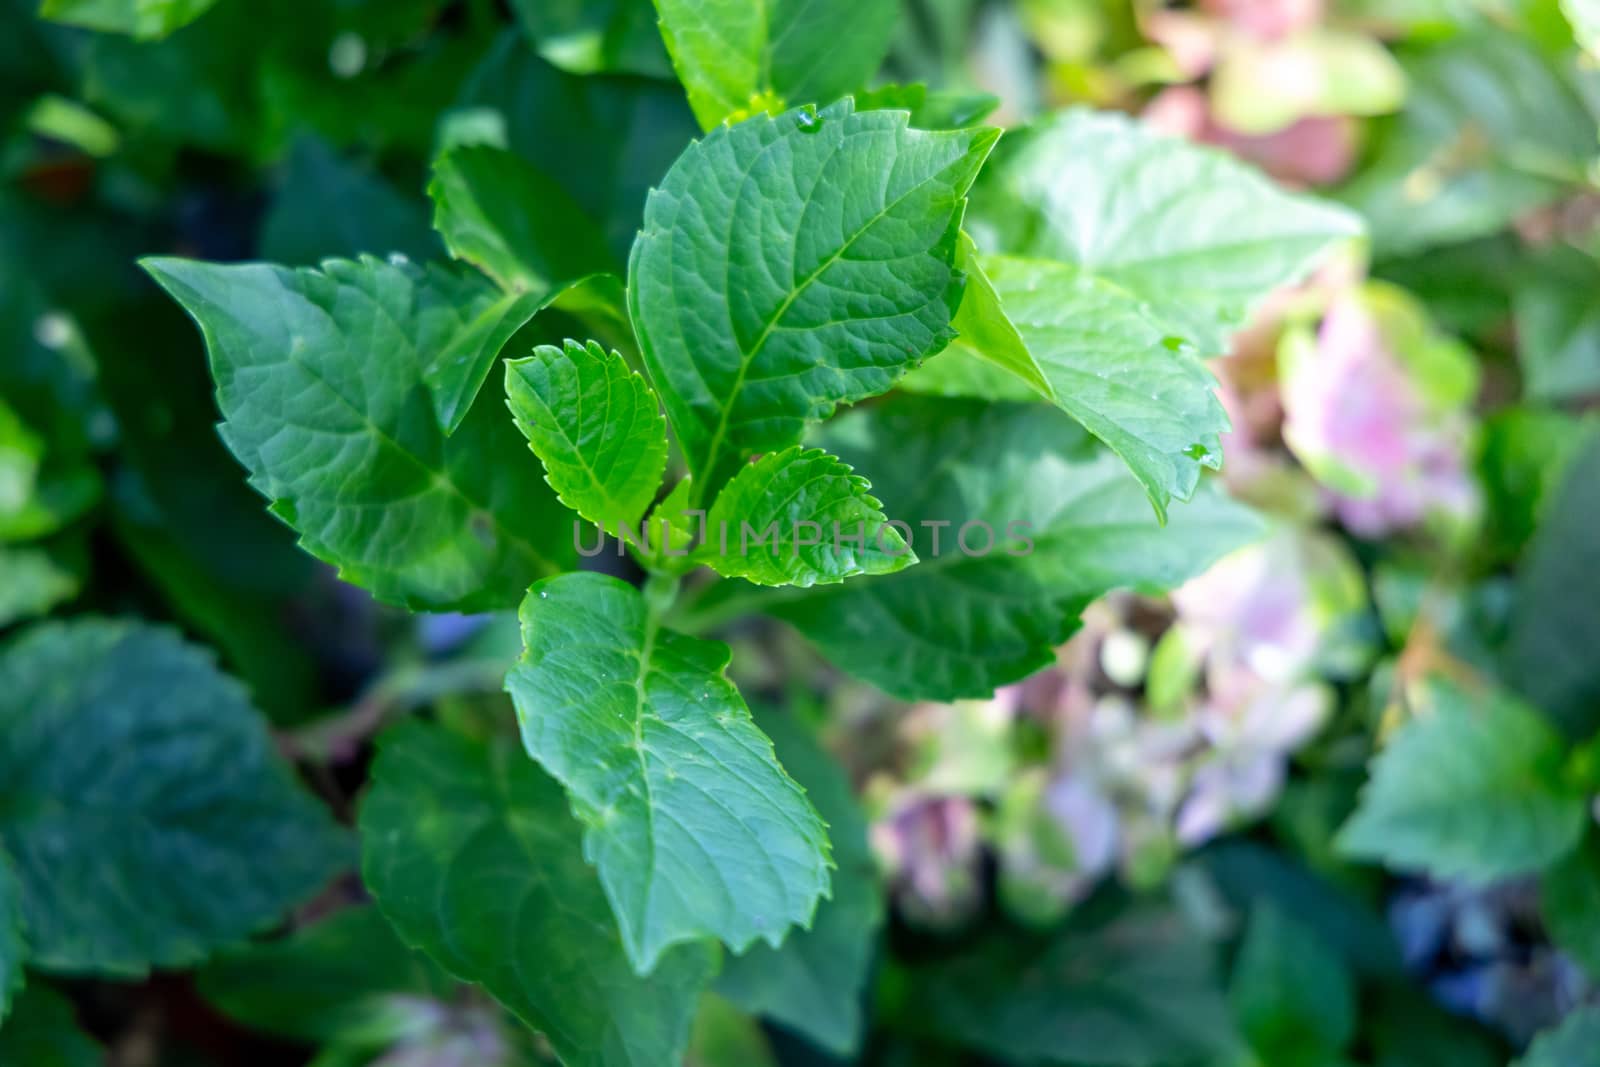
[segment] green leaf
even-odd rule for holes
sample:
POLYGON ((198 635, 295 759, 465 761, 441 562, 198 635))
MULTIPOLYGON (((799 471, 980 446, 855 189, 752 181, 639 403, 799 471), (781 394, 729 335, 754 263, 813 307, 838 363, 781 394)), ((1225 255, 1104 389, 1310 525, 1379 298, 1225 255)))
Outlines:
POLYGON ((16 547, 0 544, 0 627, 45 614, 52 608, 76 595, 82 583, 81 578, 71 570, 63 566, 43 547, 16 547))
POLYGON ((874 472, 886 512, 912 525, 918 564, 896 575, 858 579, 839 586, 744 597, 736 587, 702 609, 725 618, 740 608, 765 612, 792 623, 839 667, 903 699, 982 697, 1053 662, 1055 648, 1075 629, 1082 606, 1113 588, 1127 587, 1150 593, 1170 589, 1264 532, 1255 514, 1208 487, 1188 505, 1174 509, 1167 529, 1160 527, 1143 494, 1116 458, 1103 452, 1063 413, 1042 405, 995 405, 902 397, 829 423, 815 441, 858 469, 874 472))
POLYGON ((906 1015, 916 1024, 1010 1061, 1095 1064, 1107 1067, 1163 1067, 1175 1063, 1210 1062, 1234 1040, 1211 945, 1187 928, 1174 913, 1132 912, 1086 929, 1082 923, 1040 945, 1039 939, 994 939, 966 957, 928 967, 906 1015))
POLYGON ((752 113, 802 104, 825 105, 863 86, 881 65, 898 22, 899 6, 891 0, 655 0, 663 39, 700 125, 708 131, 727 120, 737 121, 752 113))
POLYGON ((1284 916, 1274 905, 1266 903, 1255 906, 1234 966, 1230 990, 1235 1015, 1252 1046, 1267 1063, 1292 1062, 1312 1047, 1331 1053, 1343 1048, 1354 1034, 1356 1019, 1355 987, 1341 960, 1326 948, 1315 934, 1284 916))
POLYGON ((586 345, 570 340, 563 347, 539 346, 532 357, 506 363, 506 393, 516 423, 546 468, 546 479, 564 504, 616 535, 622 526, 636 528, 660 486, 667 459, 666 425, 652 388, 616 351, 608 353, 593 340, 586 345))
POLYGON ((1587 738, 1600 729, 1600 666, 1594 654, 1600 643, 1600 615, 1592 608, 1600 594, 1600 540, 1594 533, 1600 518, 1600 437, 1590 433, 1578 454, 1570 460, 1525 557, 1515 596, 1506 651, 1505 675, 1513 686, 1574 740, 1587 738))
POLYGON ((760 1014, 802 1034, 833 1054, 850 1057, 859 1047, 863 1028, 862 999, 886 911, 874 856, 867 839, 867 824, 843 769, 791 715, 757 712, 755 721, 772 738, 782 764, 805 789, 828 826, 836 863, 832 899, 820 903, 812 929, 792 931, 779 949, 757 944, 742 956, 726 958, 716 989, 744 1010, 760 1014))
POLYGON ((306 1042, 320 1043, 354 1032, 374 1032, 415 1020, 418 1000, 445 1000, 456 984, 421 953, 405 946, 376 906, 366 905, 345 908, 280 940, 256 944, 219 955, 202 968, 197 977, 198 988, 207 1001, 227 1017, 247 1027, 306 1042))
POLYGON ((584 832, 584 855, 597 867, 636 971, 648 974, 670 945, 715 936, 739 953, 760 937, 776 946, 792 923, 809 926, 819 898, 828 892, 829 848, 823 824, 799 787, 785 774, 733 685, 724 677, 728 648, 661 629, 638 590, 606 575, 579 572, 541 581, 531 589, 520 613, 526 652, 506 677, 528 753, 566 787, 584 832))
POLYGON ((22 924, 22 888, 5 853, 0 850, 0 1022, 6 1018, 16 994, 22 989, 24 982, 24 963, 27 953, 22 924))
POLYGON ((1379 258, 1455 243, 1494 233, 1525 212, 1563 196, 1570 185, 1581 182, 1587 160, 1595 154, 1595 124, 1572 85, 1563 61, 1542 55, 1531 42, 1487 24, 1402 57, 1408 84, 1406 105, 1373 147, 1370 164, 1339 192, 1339 198, 1364 214, 1379 258))
POLYGON ((953 264, 966 191, 998 135, 994 130, 931 132, 908 129, 903 112, 855 112, 847 99, 822 111, 758 117, 731 128, 718 128, 685 152, 647 202, 645 224, 630 259, 628 295, 643 354, 702 495, 716 492, 748 455, 797 444, 807 421, 825 418, 835 407, 886 391, 907 368, 947 344, 962 282, 953 264))
POLYGON ((523 35, 509 29, 502 35, 463 88, 458 111, 484 121, 497 132, 491 143, 511 150, 564 188, 605 236, 607 246, 618 260, 625 259, 639 229, 647 192, 656 185, 699 129, 679 87, 657 79, 570 75, 545 62, 529 48, 523 35))
POLYGON ((759 1022, 742 1012, 728 1001, 711 992, 702 997, 693 1027, 688 1054, 684 1061, 685 1067, 780 1067, 759 1022))
POLYGON ((106 1061, 105 1052, 78 1027, 72 1005, 62 994, 39 982, 34 982, 22 991, 0 1031, 0 1063, 22 1067, 101 1067, 106 1061))
POLYGON ((899 531, 887 524, 879 502, 869 494, 870 483, 837 458, 819 450, 796 446, 766 455, 739 470, 718 495, 707 517, 707 537, 693 556, 726 577, 737 577, 761 585, 797 585, 836 584, 853 575, 894 573, 917 561, 899 531))
POLYGON ((970 294, 955 322, 974 351, 1041 388, 1045 395, 1118 453, 1139 478, 1163 522, 1170 499, 1188 500, 1198 484, 1202 467, 1218 468, 1222 461, 1220 435, 1228 430, 1228 418, 1215 393, 1216 381, 1201 361, 1180 350, 1181 342, 1164 331, 1134 295, 1070 264, 989 256, 971 268, 970 294))
POLYGON ((373 170, 356 165, 335 152, 326 142, 310 136, 301 136, 293 144, 282 181, 260 231, 259 250, 263 259, 299 266, 314 266, 329 257, 352 257, 365 253, 400 253, 418 260, 439 255, 440 243, 429 227, 426 213, 413 196, 404 195, 373 170))
POLYGON ((1349 857, 1381 861, 1392 868, 1420 869, 1440 879, 1459 878, 1480 882, 1533 872, 1569 852, 1580 840, 1587 814, 1582 791, 1564 779, 1565 744, 1534 710, 1501 692, 1471 693, 1435 679, 1425 705, 1376 758, 1358 809, 1339 833, 1338 848, 1349 857))
POLYGON ((1541 912, 1550 935, 1555 944, 1575 959, 1591 977, 1600 979, 1600 841, 1592 833, 1587 841, 1545 872, 1541 879, 1541 912))
POLYGON ((619 264, 608 250, 602 233, 560 184, 510 151, 475 144, 450 150, 436 162, 429 192, 435 204, 434 226, 443 236, 453 255, 480 267, 508 291, 543 292, 590 274, 615 270, 619 264))
POLYGON ((991 93, 957 90, 931 90, 923 83, 895 84, 891 83, 854 93, 856 108, 862 111, 882 109, 905 110, 910 113, 910 124, 916 129, 953 129, 974 125, 982 121, 1000 105, 1000 99, 991 93))
POLYGON ((448 272, 367 258, 358 262, 330 260, 319 270, 292 270, 266 265, 219 266, 174 259, 147 259, 143 265, 194 317, 205 336, 223 417, 222 436, 277 513, 299 532, 303 547, 382 599, 415 608, 474 610, 502 605, 537 576, 561 569, 574 553, 556 501, 526 458, 513 426, 494 405, 475 405, 449 438, 437 426, 423 375, 432 357, 445 350, 500 298, 485 282, 448 272))
POLYGON ((1591 1005, 1577 1009, 1566 1016, 1559 1026, 1538 1036, 1523 1057, 1514 1062, 1513 1067, 1600 1067, 1600 1007, 1591 1005))
POLYGON ((107 620, 85 619, 33 627, 0 651, 0 838, 17 875, 30 965, 55 972, 137 977, 152 967, 181 967, 272 923, 327 882, 352 854, 348 837, 295 781, 239 684, 216 670, 209 656, 163 629, 107 620))
POLYGON ((420 723, 407 721, 385 734, 373 772, 374 784, 362 807, 363 878, 403 941, 426 952, 452 975, 480 985, 529 1025, 544 1032, 556 1053, 570 1067, 654 1067, 682 1056, 699 992, 714 972, 714 956, 706 944, 683 945, 664 954, 649 979, 635 977, 601 886, 589 866, 561 789, 509 741, 478 742, 420 723))
POLYGON ((217 0, 43 0, 40 9, 40 17, 104 32, 119 33, 146 40, 161 38, 198 18, 214 6, 217 0))
POLYGON ((656 26, 656 16, 650 0, 511 0, 511 6, 542 59, 572 74, 592 74, 610 72, 639 74, 657 78, 670 78, 673 72, 656 26))
POLYGON ((1530 398, 1555 402, 1577 401, 1600 394, 1600 313, 1592 294, 1600 289, 1600 265, 1592 257, 1566 247, 1552 251, 1526 271, 1513 296, 1518 341, 1517 356, 1523 367, 1525 393, 1530 398))
POLYGON ((1254 307, 1274 289, 1300 279, 1336 240, 1360 235, 1360 220, 1342 208, 1283 190, 1263 175, 1219 151, 1166 136, 1122 115, 1069 109, 1007 139, 973 194, 971 229, 986 250, 1073 264, 1144 301, 1167 330, 1196 345, 1201 356, 1225 353, 1231 333, 1244 325, 1254 307))

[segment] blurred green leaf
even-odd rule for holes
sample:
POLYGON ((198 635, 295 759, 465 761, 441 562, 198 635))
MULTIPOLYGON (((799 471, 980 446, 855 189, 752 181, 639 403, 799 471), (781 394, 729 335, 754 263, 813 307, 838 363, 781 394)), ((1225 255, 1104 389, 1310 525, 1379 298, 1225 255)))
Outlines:
POLYGON ((1600 1063, 1600 1007, 1590 1005, 1573 1010, 1557 1027, 1538 1036, 1524 1056, 1514 1062, 1513 1067, 1597 1067, 1600 1063))
POLYGON ((1525 394, 1532 399, 1556 402, 1573 402, 1600 396, 1600 276, 1600 263, 1575 249, 1553 249, 1530 266, 1516 290, 1514 299, 1519 359, 1523 368, 1525 394))
POLYGON ((1326 948, 1315 934, 1284 916, 1272 903, 1262 903, 1253 908, 1232 974, 1229 996, 1242 1030, 1264 1062, 1287 1067, 1292 1063, 1314 1064, 1343 1048, 1354 1036, 1357 1020, 1354 982, 1340 959, 1326 948))
POLYGON ((106 1053, 78 1027, 72 1004, 62 995, 41 982, 35 981, 22 990, 0 1030, 0 1063, 22 1067, 103 1067, 106 1053))
POLYGON ((316 137, 304 136, 294 141, 274 203, 262 225, 259 247, 261 257, 294 266, 315 266, 325 258, 398 253, 421 262, 438 255, 440 241, 431 233, 420 198, 403 195, 373 169, 345 159, 316 137))
POLYGON ((219 0, 44 0, 39 10, 42 17, 103 32, 126 34, 139 39, 158 39, 204 15, 219 0))
POLYGON ((1530 707, 1499 691, 1469 692, 1439 678, 1431 681, 1426 702, 1376 757, 1358 809, 1339 834, 1339 848, 1346 856, 1381 861, 1392 869, 1423 871, 1437 878, 1460 878, 1479 883, 1534 871, 1562 857, 1580 841, 1586 817, 1586 801, 1580 789, 1565 774, 1566 747, 1559 735, 1530 707))
POLYGON ((348 837, 298 784, 274 750, 264 725, 236 682, 217 672, 209 656, 165 629, 86 618, 67 624, 39 623, 0 652, 0 832, 17 876, 30 965, 54 972, 132 977, 156 967, 183 967, 272 923, 328 881, 353 855, 348 837))

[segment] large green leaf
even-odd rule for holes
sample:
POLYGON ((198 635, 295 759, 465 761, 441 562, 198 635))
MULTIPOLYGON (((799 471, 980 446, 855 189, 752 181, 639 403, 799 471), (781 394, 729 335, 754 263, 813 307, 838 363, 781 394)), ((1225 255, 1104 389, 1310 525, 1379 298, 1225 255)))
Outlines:
POLYGON ((262 721, 237 683, 218 672, 206 654, 163 629, 107 620, 92 619, 35 626, 0 652, 0 839, 16 874, 30 966, 57 972, 136 976, 153 967, 183 967, 271 923, 319 888, 353 855, 352 844, 279 759, 262 721))
POLYGON ((561 789, 507 739, 482 743, 415 722, 402 724, 384 736, 361 817, 364 880, 404 941, 423 950, 454 976, 480 985, 530 1025, 544 1032, 563 1062, 573 1067, 652 1067, 677 1062, 685 1045, 697 998, 714 970, 714 956, 706 944, 683 945, 664 954, 648 979, 635 976, 599 882, 585 861, 579 826, 570 818, 561 789))
POLYGON ((475 404, 448 438, 435 420, 424 371, 501 298, 487 282, 451 272, 365 258, 358 262, 330 260, 319 270, 294 270, 259 264, 221 266, 174 259, 147 259, 145 267, 189 312, 205 336, 224 420, 222 434, 274 511, 297 530, 307 551, 339 567, 341 575, 385 600, 423 609, 476 609, 506 605, 534 578, 559 570, 574 554, 561 511, 498 405, 475 404))
POLYGON ((17 999, 13 1012, 0 1027, 0 1063, 20 1067, 103 1067, 106 1061, 105 1051, 78 1027, 72 1004, 62 995, 44 984, 36 982, 25 989, 17 999))
POLYGON ((105 32, 123 33, 140 39, 161 38, 201 16, 219 0, 45 0, 40 7, 40 17, 105 32))
POLYGON ((415 1020, 419 1000, 444 1000, 458 987, 422 953, 404 945, 376 906, 364 905, 346 908, 284 938, 223 953, 199 971, 198 986, 205 999, 225 1015, 246 1026, 306 1042, 325 1042, 350 1031, 380 1031, 415 1020))
POLYGON ((906 700, 982 697, 1049 664, 1087 602, 1113 588, 1128 587, 1151 593, 1171 588, 1264 531, 1254 514, 1207 486, 1162 529, 1137 484, 1114 456, 1102 452, 1068 416, 1043 405, 982 404, 910 396, 832 421, 815 441, 872 476, 887 513, 911 525, 918 564, 899 573, 810 590, 759 591, 754 597, 734 588, 707 598, 698 618, 731 617, 741 609, 763 611, 791 622, 840 667, 906 700))
POLYGON ((1144 300, 1167 329, 1195 345, 1203 356, 1227 350, 1229 334, 1245 324, 1252 309, 1273 289, 1299 279, 1336 240, 1361 234, 1360 220, 1344 209, 1283 190, 1263 175, 1223 153, 1166 136, 1122 115, 1071 110, 1047 118, 1007 141, 973 192, 971 229, 984 250, 1072 263, 1144 300))
POLYGON ((540 346, 530 358, 511 361, 506 364, 506 392, 513 417, 546 469, 546 479, 565 505, 616 535, 624 525, 634 529, 659 489, 667 459, 666 424, 651 386, 615 351, 608 353, 592 340, 586 345, 568 339, 564 347, 540 346))
POLYGON ((858 1048, 863 1027, 862 999, 884 917, 884 903, 875 860, 867 839, 867 824, 843 769, 792 716, 757 712, 757 722, 772 738, 783 765, 805 789, 829 827, 837 868, 833 876, 833 898, 820 904, 810 931, 793 930, 780 948, 757 944, 743 955, 726 959, 716 989, 735 1003, 802 1033, 830 1052, 847 1057, 858 1048))
POLYGON ((1023 377, 1100 439, 1126 460, 1163 519, 1170 499, 1188 500, 1198 483, 1202 467, 1218 468, 1222 459, 1219 435, 1228 429, 1228 418, 1215 393, 1216 381, 1202 364, 1157 322, 1133 294, 1072 264, 989 256, 971 267, 974 281, 955 321, 965 343, 981 356, 1023 377))
POLYGON ((1134 911, 1097 925, 1080 923, 1050 939, 995 938, 963 957, 924 969, 906 1014, 913 1024, 1011 1061, 1135 1067, 1164 1067, 1172 1063, 1237 1062, 1216 1056, 1234 1045, 1229 1015, 1217 972, 1214 948, 1173 913, 1134 911))
POLYGON ((819 112, 797 111, 717 129, 685 152, 647 202, 645 224, 629 261, 629 300, 643 352, 703 499, 726 481, 749 454, 797 444, 807 421, 827 417, 837 406, 885 391, 914 363, 943 347, 953 334, 949 322, 960 297, 961 279, 953 264, 966 191, 998 135, 994 130, 922 131, 908 129, 904 112, 855 112, 847 99, 819 112))
POLYGON ((783 771, 734 686, 722 675, 730 657, 726 645, 690 638, 661 628, 639 591, 609 576, 580 572, 542 581, 531 589, 521 611, 525 653, 506 678, 528 753, 566 787, 584 832, 584 853, 596 867, 621 926, 624 946, 639 973, 649 973, 668 946, 709 936, 720 938, 738 952, 760 937, 777 945, 791 924, 810 925, 818 899, 828 891, 829 848, 823 823, 800 789, 783 771))
POLYGON ((1380 861, 1393 868, 1420 869, 1438 878, 1462 878, 1480 882, 1532 872, 1561 857, 1578 843, 1587 817, 1583 791, 1566 780, 1563 768, 1567 748, 1558 734, 1532 709, 1502 692, 1470 693, 1442 680, 1434 680, 1423 711, 1403 728, 1375 760, 1359 807, 1340 832, 1337 844, 1346 855, 1380 861))
POLYGON ((760 585, 798 585, 836 584, 853 575, 893 573, 917 561, 899 531, 887 524, 879 502, 869 494, 870 484, 843 462, 821 450, 796 446, 766 455, 739 470, 718 495, 707 516, 706 539, 693 556, 725 576, 741 578, 760 585))
POLYGON ((823 105, 864 86, 881 64, 897 25, 900 8, 893 0, 655 0, 663 39, 701 126, 709 130, 730 119, 735 122, 751 113, 802 104, 823 105))
POLYGON ((559 183, 513 153, 489 146, 472 145, 452 149, 436 162, 429 192, 435 203, 434 224, 455 256, 476 264, 508 290, 542 292, 592 273, 616 270, 619 265, 606 246, 603 234, 559 183))

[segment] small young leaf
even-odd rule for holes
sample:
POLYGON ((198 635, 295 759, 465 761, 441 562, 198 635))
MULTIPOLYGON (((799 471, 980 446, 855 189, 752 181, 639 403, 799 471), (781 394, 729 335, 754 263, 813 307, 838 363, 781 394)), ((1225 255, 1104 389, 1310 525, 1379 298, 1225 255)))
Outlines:
POLYGON ((56 972, 138 977, 153 967, 180 967, 198 962, 214 950, 269 925, 326 883, 353 854, 349 838, 296 782, 238 683, 218 672, 207 655, 163 629, 106 620, 87 619, 33 627, 0 652, 0 839, 15 871, 30 965, 56 972))
POLYGON ((803 1034, 830 1052, 847 1058, 857 1050, 863 1033, 862 1000, 885 912, 875 859, 868 842, 867 824, 843 769, 792 716, 757 711, 756 722, 772 738, 782 764, 805 789, 828 825, 837 865, 833 878, 833 898, 820 904, 811 930, 793 930, 779 948, 755 944, 744 955, 726 958, 716 986, 719 993, 749 1011, 760 1014, 803 1034))
POLYGON ((1533 872, 1569 852, 1579 842, 1587 815, 1583 792, 1563 779, 1564 743, 1538 713, 1504 692, 1470 693, 1442 680, 1434 680, 1425 706, 1377 756, 1359 807, 1340 832, 1338 846, 1347 856, 1380 861, 1393 868, 1420 869, 1440 879, 1460 878, 1480 882, 1533 872))
POLYGON ((44 0, 40 8, 40 17, 104 32, 125 34, 141 40, 159 39, 197 19, 216 4, 219 0, 44 0))
POLYGON ((569 340, 563 348, 539 346, 532 357, 506 363, 506 388, 509 406, 518 426, 546 468, 546 479, 564 504, 615 535, 622 526, 636 527, 660 485, 667 458, 666 426, 652 388, 616 351, 608 353, 593 340, 586 345, 569 340))
POLYGON ((838 583, 853 575, 893 573, 917 561, 899 532, 887 524, 878 501, 869 494, 870 484, 840 460, 822 451, 794 446, 745 466, 722 489, 707 516, 707 536, 693 557, 725 576, 743 578, 756 584, 807 586, 838 583))
POLYGON ((1230 333, 1242 326, 1259 301, 1277 287, 1297 280, 1334 241, 1362 233, 1360 219, 1340 207, 1284 191, 1263 175, 1219 151, 1166 136, 1124 116, 1069 109, 1007 140, 972 196, 973 231, 988 250, 1071 263, 1146 302, 1167 329, 1196 345, 1203 356, 1224 353, 1230 333))
POLYGON ((457 985, 423 954, 404 945, 376 906, 349 906, 284 938, 223 952, 199 971, 197 985, 204 998, 227 1017, 254 1029, 306 1042, 327 1042, 350 1030, 379 1028, 415 1012, 417 999, 447 999, 457 985))
POLYGON ((646 203, 645 224, 630 257, 628 297, 645 359, 704 500, 721 487, 749 455, 797 444, 807 421, 827 417, 837 406, 886 391, 911 365, 944 347, 962 283, 954 261, 965 193, 997 137, 997 130, 912 131, 901 112, 855 113, 848 99, 818 112, 800 111, 717 129, 684 153, 646 203))
MULTIPOLYGON (((886 512, 912 525, 918 564, 899 573, 810 590, 758 591, 745 606, 791 622, 838 666, 906 700, 982 697, 1051 663, 1055 648, 1071 633, 1084 604, 1113 588, 1128 587, 1148 592, 1168 590, 1264 532, 1254 513, 1207 486, 1190 504, 1174 509, 1168 527, 1159 526, 1143 494, 1116 458, 1103 452, 1065 414, 1043 405, 997 405, 902 397, 830 422, 815 441, 858 469, 874 472, 886 512)), ((737 604, 738 587, 730 587, 725 604, 707 596, 707 609, 720 613, 737 604)))
POLYGON ((569 790, 573 810, 584 827, 584 852, 597 868, 619 922, 629 957, 640 974, 649 973, 669 946, 707 936, 720 938, 738 953, 760 937, 778 945, 790 924, 809 925, 819 898, 828 892, 829 848, 823 824, 801 790, 784 772, 735 688, 724 676, 728 647, 662 630, 638 590, 606 575, 578 572, 538 582, 520 610, 526 652, 506 677, 528 753, 569 790))
POLYGON ((71 1001, 50 987, 37 981, 30 984, 18 997, 11 1014, 0 1028, 0 1064, 19 1067, 102 1067, 106 1062, 106 1052, 79 1028, 71 1001))
POLYGON ((480 985, 529 1025, 544 1032, 559 1058, 570 1067, 655 1067, 681 1059, 697 999, 714 969, 714 955, 706 944, 683 945, 664 954, 648 980, 635 977, 600 885, 586 862, 578 825, 571 820, 561 789, 508 740, 483 743, 410 721, 384 735, 361 817, 364 880, 403 941, 426 952, 450 974, 480 985))
POLYGON ((452 149, 436 162, 429 193, 435 203, 434 224, 455 257, 469 261, 486 272, 508 291, 542 293, 583 276, 618 269, 601 233, 562 186, 513 153, 493 147, 477 145, 452 149))
POLYGON ((706 130, 775 105, 828 104, 863 85, 875 74, 887 51, 898 21, 899 9, 894 0, 655 0, 663 39, 700 125, 706 130))
POLYGON ((535 577, 561 569, 575 554, 557 502, 527 458, 514 427, 497 405, 473 405, 450 437, 440 430, 423 376, 427 368, 502 297, 482 279, 366 258, 358 262, 330 260, 319 270, 292 270, 260 264, 221 266, 174 259, 145 260, 145 268, 190 312, 205 336, 224 420, 222 435, 277 513, 300 533, 303 547, 382 599, 416 608, 469 610, 500 606, 535 577))
POLYGON ((1163 522, 1170 499, 1188 500, 1197 486, 1202 467, 1218 468, 1222 461, 1220 435, 1228 429, 1228 418, 1215 393, 1216 381, 1201 362, 1186 352, 1151 317, 1142 302, 1118 286, 1068 264, 990 256, 970 268, 969 296, 955 322, 970 346, 981 355, 1034 383, 1043 378, 1045 395, 1118 453, 1140 479, 1163 522))

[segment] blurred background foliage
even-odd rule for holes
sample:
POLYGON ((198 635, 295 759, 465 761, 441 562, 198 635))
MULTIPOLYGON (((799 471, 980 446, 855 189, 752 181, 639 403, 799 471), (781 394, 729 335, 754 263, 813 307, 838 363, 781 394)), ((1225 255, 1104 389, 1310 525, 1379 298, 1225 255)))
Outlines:
MULTIPOLYGON (((1476 1065, 1580 1066, 1599 1062, 1600 834, 1590 808, 1600 785, 1600 404, 1600 8, 1587 0, 1212 0, 1180 7, 1141 0, 907 0, 882 81, 928 86, 920 106, 1012 126, 1068 104, 1121 109, 1356 208, 1372 237, 1273 301, 1214 366, 1235 428, 1225 443, 1227 489, 1272 517, 1271 535, 1162 599, 1119 593, 1096 603, 1051 669, 986 701, 906 706, 834 673, 788 630, 755 623, 733 632, 746 693, 794 712, 844 765, 826 812, 864 889, 850 904, 874 931, 874 978, 853 1015, 814 1011, 799 984, 707 1003, 694 1037, 694 1063, 720 1065, 1037 1063, 1294 1067, 1476 1065), (1540 808, 1563 828, 1555 845, 1508 838, 1506 814, 1540 808), (1435 820, 1435 840, 1412 849, 1378 823, 1409 805, 1435 820), (1524 761, 1466 735, 1487 720, 1518 724, 1524 761), (1369 811, 1349 821, 1376 751, 1369 811)), ((419 706, 479 731, 508 721, 499 678, 518 649, 514 619, 398 615, 295 550, 221 445, 199 336, 132 266, 146 252, 305 264, 362 251, 440 257, 423 187, 442 147, 483 142, 511 148, 592 222, 620 264, 648 189, 697 131, 644 2, 566 0, 45 0, 0 0, 0 627, 55 613, 127 614, 168 621, 220 652, 334 809, 347 815, 362 784, 371 734, 390 717, 419 706)), ((0 1064, 98 1062, 72 1015, 117 1064, 531 1064, 547 1055, 537 1041, 399 944, 349 883, 281 940, 218 960, 193 977, 31 986, 0 1036, 0 1064)))

